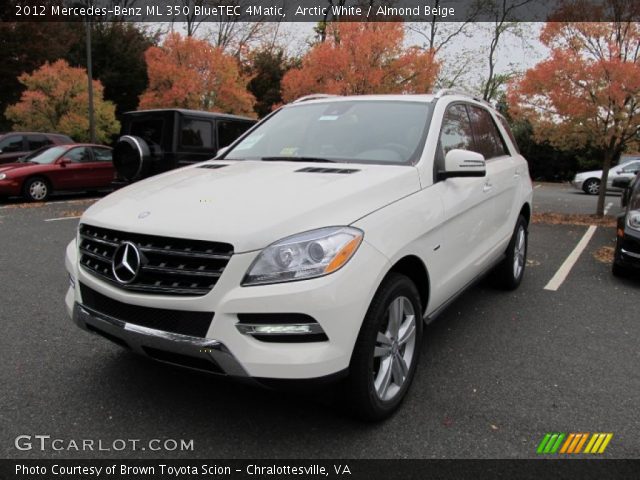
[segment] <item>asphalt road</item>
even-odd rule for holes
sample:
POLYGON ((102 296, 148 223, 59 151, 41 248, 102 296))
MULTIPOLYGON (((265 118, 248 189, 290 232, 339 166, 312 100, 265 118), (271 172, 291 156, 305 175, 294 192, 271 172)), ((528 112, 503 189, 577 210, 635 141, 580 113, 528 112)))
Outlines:
MULTIPOLYGON (((543 213, 590 214, 594 214, 596 211, 598 196, 594 195, 588 195, 568 184, 540 183, 536 183, 534 193, 535 197, 534 208, 534 212, 543 213)), ((605 209, 609 215, 615 215, 621 211, 621 194, 616 192, 608 192, 605 203, 605 209)))
MULTIPOLYGON (((586 231, 584 226, 533 224, 530 234, 529 266, 519 291, 507 293, 495 290, 485 282, 471 289, 426 329, 420 365, 411 390, 399 412, 385 423, 361 424, 315 396, 263 390, 141 359, 102 339, 77 329, 64 313, 63 298, 68 284, 63 265, 64 247, 73 236, 78 220, 63 218, 79 215, 91 200, 81 199, 71 202, 24 208, 16 203, 0 209, 0 361, 0 458, 153 458, 162 457, 275 458, 505 458, 535 457, 536 446, 546 432, 612 432, 614 436, 604 456, 611 458, 640 458, 640 328, 637 317, 640 282, 613 278, 609 264, 597 260, 593 253, 614 243, 614 229, 600 227, 563 284, 555 293, 543 289, 586 231), (195 441, 193 452, 109 451, 96 452, 17 450, 13 442, 18 435, 49 435, 66 440, 95 439, 109 445, 116 439, 182 439, 195 441)), ((570 192, 561 186, 536 188, 536 210, 552 208, 554 198, 560 199, 557 208, 589 213, 593 197, 570 192)))

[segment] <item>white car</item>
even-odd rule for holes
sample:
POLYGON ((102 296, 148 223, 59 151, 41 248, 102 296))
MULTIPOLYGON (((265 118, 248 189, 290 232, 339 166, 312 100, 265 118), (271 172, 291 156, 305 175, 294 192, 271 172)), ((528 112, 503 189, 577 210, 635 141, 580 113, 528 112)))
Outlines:
POLYGON ((505 119, 488 104, 465 95, 442 91, 435 95, 315 96, 284 106, 256 125, 214 160, 159 175, 119 190, 94 204, 83 214, 76 237, 66 249, 66 267, 71 278, 65 306, 78 326, 156 360, 236 377, 250 377, 261 383, 340 380, 355 412, 364 418, 379 419, 391 414, 403 399, 415 372, 422 344, 423 324, 432 320, 465 289, 491 270, 502 287, 515 289, 524 275, 532 192, 527 162, 519 153, 505 119))
MULTIPOLYGON (((632 179, 640 169, 640 159, 633 157, 625 161, 624 160, 618 165, 609 170, 607 185, 607 191, 620 191, 621 189, 613 186, 613 181, 617 178, 623 177, 632 179)), ((595 171, 581 172, 576 175, 571 183, 576 189, 581 190, 588 194, 595 195, 599 194, 603 170, 597 170, 595 171)))

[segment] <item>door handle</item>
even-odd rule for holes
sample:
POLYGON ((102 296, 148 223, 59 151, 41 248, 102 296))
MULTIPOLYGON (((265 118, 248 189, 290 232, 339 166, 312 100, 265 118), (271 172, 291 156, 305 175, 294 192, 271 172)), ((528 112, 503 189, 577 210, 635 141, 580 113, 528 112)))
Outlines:
POLYGON ((493 186, 490 182, 487 181, 483 186, 483 192, 488 192, 492 190, 493 186))

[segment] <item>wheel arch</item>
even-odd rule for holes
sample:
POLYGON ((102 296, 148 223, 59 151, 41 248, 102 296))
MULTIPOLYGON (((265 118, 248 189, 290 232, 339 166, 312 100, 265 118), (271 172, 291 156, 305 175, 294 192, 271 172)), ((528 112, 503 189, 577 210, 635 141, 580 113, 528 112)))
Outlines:
POLYGON ((385 278, 392 273, 399 273, 408 277, 415 285, 419 293, 423 314, 427 311, 430 293, 430 279, 428 271, 423 261, 417 255, 406 255, 394 263, 385 276, 385 278))
POLYGON ((531 221, 531 207, 529 203, 527 201, 522 207, 520 211, 520 215, 522 215, 526 220, 528 225, 531 221))

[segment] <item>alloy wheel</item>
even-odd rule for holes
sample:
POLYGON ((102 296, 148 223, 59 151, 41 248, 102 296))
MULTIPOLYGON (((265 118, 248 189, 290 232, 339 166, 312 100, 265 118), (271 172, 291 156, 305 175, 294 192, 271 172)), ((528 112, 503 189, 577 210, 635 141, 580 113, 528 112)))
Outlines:
POLYGON ((410 300, 403 296, 399 296, 392 301, 386 311, 386 320, 377 335, 374 353, 374 369, 373 374, 375 391, 379 399, 386 401, 392 400, 400 391, 407 379, 414 357, 416 342, 416 317, 414 308, 410 300))
POLYGON ((518 279, 522 273, 525 265, 526 249, 526 235, 524 227, 520 225, 514 246, 513 266, 513 270, 514 278, 518 279))

